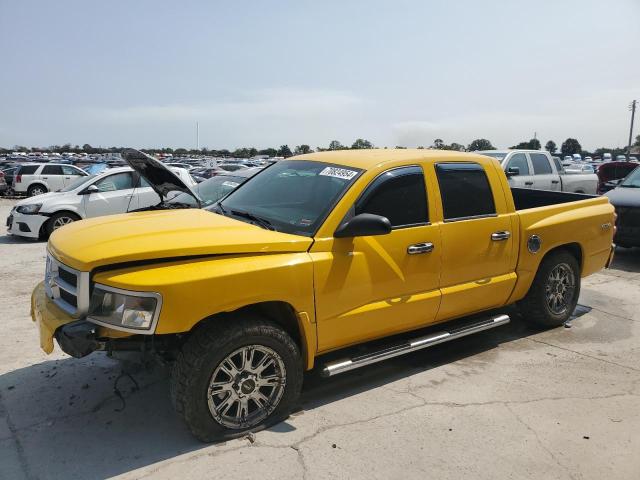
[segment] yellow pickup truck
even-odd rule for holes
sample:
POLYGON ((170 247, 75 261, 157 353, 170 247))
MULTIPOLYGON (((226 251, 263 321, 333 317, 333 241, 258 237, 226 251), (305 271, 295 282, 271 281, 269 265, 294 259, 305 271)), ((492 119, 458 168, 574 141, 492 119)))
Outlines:
MULTIPOLYGON (((157 209, 80 221, 61 228, 50 237, 45 278, 32 295, 32 316, 39 326, 41 347, 50 354, 54 337, 62 350, 77 358, 95 351, 135 350, 158 353, 173 362, 170 387, 173 404, 195 436, 204 441, 229 438, 270 425, 286 417, 299 396, 304 372, 317 366, 324 375, 332 375, 508 323, 508 315, 484 313, 517 303, 527 321, 541 327, 559 326, 569 318, 578 300, 581 278, 608 266, 613 253, 614 210, 606 197, 511 188, 497 160, 476 154, 425 150, 364 150, 313 153, 274 163, 208 209, 157 209)), ((166 199, 171 191, 191 191, 157 161, 141 154, 128 154, 129 163, 166 199)))

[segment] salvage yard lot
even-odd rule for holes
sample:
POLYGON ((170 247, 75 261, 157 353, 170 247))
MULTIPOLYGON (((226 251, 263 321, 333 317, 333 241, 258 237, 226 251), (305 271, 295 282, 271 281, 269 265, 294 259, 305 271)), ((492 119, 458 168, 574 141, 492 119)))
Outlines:
MULTIPOLYGON (((39 348, 37 331, 29 316, 30 291, 43 277, 46 244, 10 237, 0 228, 0 303, 3 308, 3 333, 0 337, 0 479, 41 478, 175 478, 186 474, 191 478, 426 478, 525 478, 638 479, 640 474, 640 323, 640 250, 619 250, 612 268, 585 279, 573 327, 539 332, 526 328, 515 314, 510 325, 328 379, 321 379, 315 371, 307 375, 299 412, 272 429, 222 444, 204 445, 195 440, 172 411, 167 392, 167 372, 160 366, 116 361, 99 352, 76 361, 57 350, 48 357, 39 348)), ((14 201, 0 199, 0 219, 5 220, 14 201)))

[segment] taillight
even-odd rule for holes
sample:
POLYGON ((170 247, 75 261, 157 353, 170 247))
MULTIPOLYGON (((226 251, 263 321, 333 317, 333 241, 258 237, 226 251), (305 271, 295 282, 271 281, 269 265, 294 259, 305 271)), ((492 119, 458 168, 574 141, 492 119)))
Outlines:
POLYGON ((15 183, 20 183, 21 181, 21 174, 19 174, 15 176, 15 183))

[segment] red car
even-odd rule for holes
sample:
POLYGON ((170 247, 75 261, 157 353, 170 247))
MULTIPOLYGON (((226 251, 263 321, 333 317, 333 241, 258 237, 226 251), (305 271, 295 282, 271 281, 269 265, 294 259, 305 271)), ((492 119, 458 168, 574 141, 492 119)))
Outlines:
POLYGON ((602 194, 613 189, 632 171, 640 165, 635 162, 618 161, 614 162, 607 162, 596 166, 596 173, 599 179, 597 191, 598 194, 602 194))

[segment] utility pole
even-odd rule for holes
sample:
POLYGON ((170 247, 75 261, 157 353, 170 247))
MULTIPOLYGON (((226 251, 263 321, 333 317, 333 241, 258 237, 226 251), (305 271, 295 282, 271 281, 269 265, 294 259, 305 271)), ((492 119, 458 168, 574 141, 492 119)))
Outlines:
POLYGON ((199 141, 199 122, 196 122, 196 149, 199 150, 200 150, 199 141))
POLYGON ((633 131, 634 119, 637 101, 633 100, 630 105, 629 108, 632 112, 631 117, 631 123, 630 128, 628 145, 627 152, 627 156, 630 156, 633 135, 633 131))

